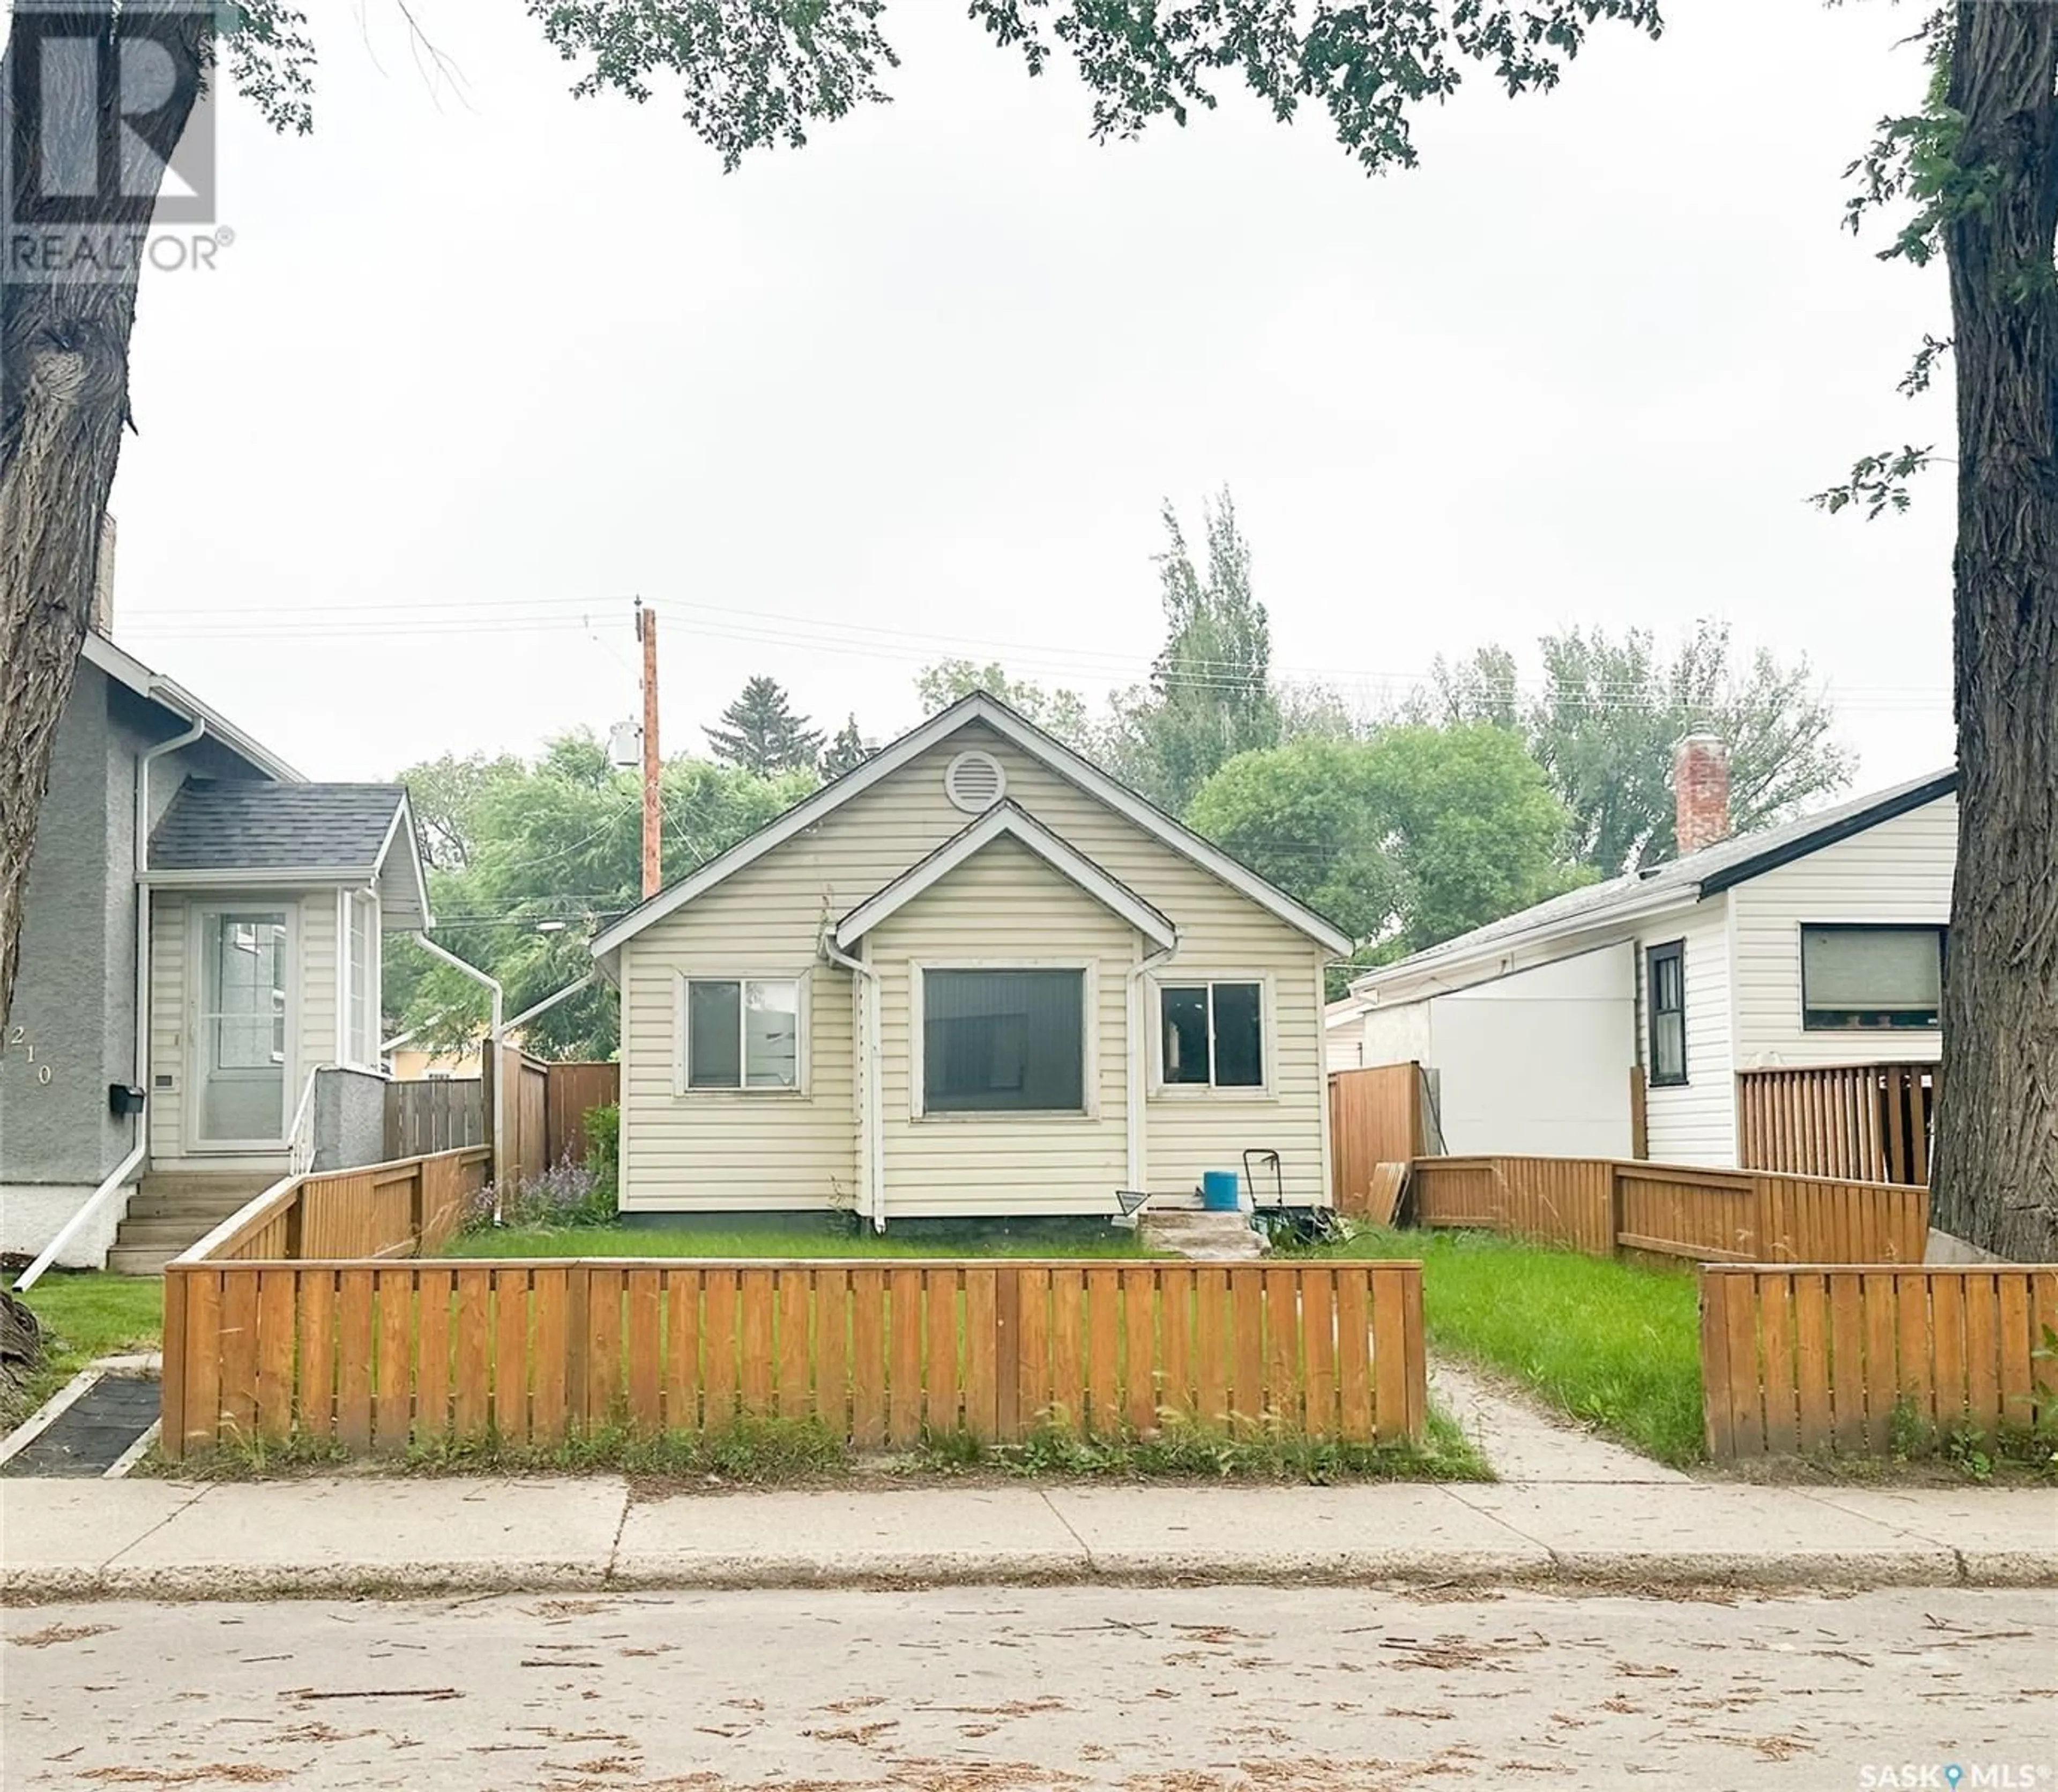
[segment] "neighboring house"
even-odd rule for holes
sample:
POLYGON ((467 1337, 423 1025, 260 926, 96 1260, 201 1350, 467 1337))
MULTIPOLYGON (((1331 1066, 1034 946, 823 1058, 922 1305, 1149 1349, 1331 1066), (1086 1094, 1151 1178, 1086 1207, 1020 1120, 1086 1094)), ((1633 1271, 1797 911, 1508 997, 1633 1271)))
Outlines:
POLYGON ((1324 966, 1350 945, 1336 929, 990 697, 976 693, 950 707, 621 920, 594 940, 595 957, 622 992, 621 1206, 630 1216, 852 1209, 877 1226, 918 1217, 1114 1214, 1119 1188, 1185 1198, 1207 1170, 1240 1171, 1246 1152, 1277 1152, 1285 1200, 1307 1207, 1329 1201, 1322 1012, 1324 966))
POLYGON ((1654 1160, 1722 1166, 1738 1163, 1739 1076, 1774 1067, 1933 1063, 1941 1055, 1940 1003, 1957 836, 1955 773, 1939 773, 1779 825, 1728 838, 1726 769, 1718 745, 1697 739, 1682 746, 1681 857, 1659 867, 1571 892, 1353 979, 1349 998, 1329 1009, 1327 1055, 1332 1067, 1417 1060, 1432 1072, 1444 1147, 1451 1152, 1627 1157, 1635 1154, 1632 1067, 1645 1084, 1644 1154, 1654 1160))
POLYGON ((311 783, 210 707, 96 633, 89 634, 58 734, 26 890, 19 968, 0 1064, 0 1250, 30 1254, 42 1249, 104 1184, 110 1194, 61 1255, 66 1265, 102 1265, 121 1230, 119 1266, 145 1269, 288 1166, 293 1124, 312 1072, 327 1065, 378 1073, 381 934, 428 924, 423 871, 405 793, 399 785, 311 783))
POLYGON ((404 1043, 391 1047, 383 1058, 387 1074, 396 1082, 479 1078, 482 1073, 482 1058, 479 1048, 474 1046, 457 1052, 439 1052, 404 1043))

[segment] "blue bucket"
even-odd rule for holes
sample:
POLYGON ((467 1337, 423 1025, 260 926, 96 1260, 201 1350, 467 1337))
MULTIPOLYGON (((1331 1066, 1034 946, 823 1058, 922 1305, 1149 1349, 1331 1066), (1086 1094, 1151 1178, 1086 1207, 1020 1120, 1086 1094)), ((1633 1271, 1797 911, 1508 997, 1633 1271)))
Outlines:
POLYGON ((1212 1170, 1202 1173, 1202 1206, 1205 1211, 1236 1212, 1241 1210, 1240 1177, 1236 1172, 1212 1170))

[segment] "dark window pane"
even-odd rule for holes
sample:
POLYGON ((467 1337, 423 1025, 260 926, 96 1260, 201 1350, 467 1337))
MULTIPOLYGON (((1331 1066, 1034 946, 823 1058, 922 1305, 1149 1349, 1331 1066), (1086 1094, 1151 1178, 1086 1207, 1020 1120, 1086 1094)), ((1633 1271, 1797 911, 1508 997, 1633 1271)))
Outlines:
POLYGON ((1215 1042, 1215 1084, 1222 1087, 1250 1087, 1261 1086, 1264 1080, 1261 1035, 1261 987, 1257 983, 1218 983, 1213 988, 1215 1042))
POLYGON ((1649 1038, 1649 1080, 1653 1085, 1683 1084, 1687 1081, 1684 1014, 1683 943, 1676 943, 1651 948, 1647 954, 1647 996, 1649 1038))
POLYGON ((1206 1084, 1210 1081, 1208 993, 1206 986, 1165 987, 1161 991, 1163 1081, 1166 1085, 1206 1084))
POLYGON ((1676 1012, 1656 1017, 1653 1031, 1653 1073, 1656 1080, 1675 1082, 1684 1080, 1683 1018, 1676 1012))
POLYGON ((690 1088, 737 1088, 741 1086, 741 990, 739 982, 694 980, 688 985, 688 1084, 690 1088))
POLYGON ((1079 1111, 1083 1109, 1083 974, 1076 971, 936 971, 924 975, 924 1108, 932 1112, 1015 1111, 1079 1111))

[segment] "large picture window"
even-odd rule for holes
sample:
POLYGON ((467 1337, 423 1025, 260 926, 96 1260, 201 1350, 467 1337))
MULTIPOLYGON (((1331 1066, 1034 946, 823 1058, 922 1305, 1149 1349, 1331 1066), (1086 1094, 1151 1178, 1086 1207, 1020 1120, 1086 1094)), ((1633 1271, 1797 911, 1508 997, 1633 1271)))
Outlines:
POLYGON ((691 1091, 791 1091, 801 1087, 801 984, 797 979, 756 978, 713 979, 688 979, 685 990, 685 1088, 691 1091))
POLYGON ((1224 981, 1160 987, 1160 1079, 1166 1087, 1261 1088, 1265 1083, 1262 984, 1255 981, 1224 981))
POLYGON ((1683 940, 1649 948, 1647 963, 1647 991, 1649 1028, 1648 1081, 1651 1087, 1679 1086, 1687 1083, 1685 1031, 1683 940))
POLYGON ((1803 1026, 1806 1030, 1875 1030, 1939 1027, 1946 930, 1937 926, 1803 925, 1801 940, 1803 1026))
POLYGON ((1085 1111, 1084 972, 1077 969, 928 970, 923 974, 923 1111, 932 1114, 1025 1111, 1077 1113, 1085 1111))

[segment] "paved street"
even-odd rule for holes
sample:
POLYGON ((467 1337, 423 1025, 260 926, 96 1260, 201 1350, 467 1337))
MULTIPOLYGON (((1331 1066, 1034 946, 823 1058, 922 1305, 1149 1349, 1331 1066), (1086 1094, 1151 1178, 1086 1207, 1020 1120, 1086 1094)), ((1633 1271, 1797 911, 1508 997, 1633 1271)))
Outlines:
POLYGON ((597 1792, 604 1788, 1015 1792, 1048 1786, 1160 1792, 1361 1792, 1434 1784, 1858 1788, 1865 1765, 2006 1762, 2051 1767, 2058 1753, 2058 1608, 2048 1591, 1901 1590, 1825 1597, 1645 1599, 1545 1593, 1072 1587, 884 1592, 785 1591, 191 1605, 109 1602, 10 1610, 5 1616, 5 1782, 12 1788, 282 1784, 300 1788, 468 1786, 597 1792))

